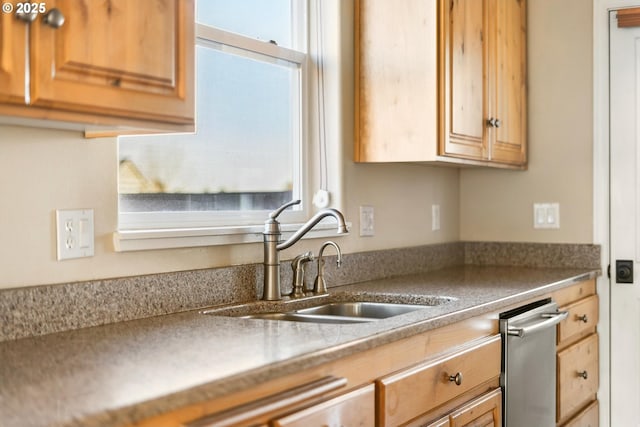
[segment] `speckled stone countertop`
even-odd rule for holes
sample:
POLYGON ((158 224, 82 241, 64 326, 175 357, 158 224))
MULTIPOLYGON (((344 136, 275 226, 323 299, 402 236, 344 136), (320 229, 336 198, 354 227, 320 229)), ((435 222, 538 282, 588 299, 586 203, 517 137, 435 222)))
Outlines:
MULTIPOLYGON (((248 388, 256 384, 390 342, 524 301, 598 275, 597 269, 501 267, 467 265, 418 274, 370 281, 331 289, 330 299, 383 299, 388 301, 426 303, 437 297, 448 297, 448 302, 425 309, 369 323, 340 325, 245 319, 219 315, 206 315, 193 311, 76 330, 0 343, 0 419, 3 426, 117 426, 151 417, 183 406, 248 388)), ((253 310, 263 309, 266 302, 250 305, 253 310)), ((217 314, 232 313, 234 308, 225 308, 217 314)))

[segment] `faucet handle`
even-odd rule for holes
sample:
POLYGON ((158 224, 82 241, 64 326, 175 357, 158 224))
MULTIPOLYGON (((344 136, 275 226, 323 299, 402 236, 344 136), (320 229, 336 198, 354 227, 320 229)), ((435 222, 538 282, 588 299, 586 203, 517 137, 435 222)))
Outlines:
POLYGON ((301 199, 296 199, 298 200, 293 200, 284 204, 274 211, 270 213, 269 217, 272 219, 276 219, 283 211, 292 206, 297 205, 301 203, 301 199))

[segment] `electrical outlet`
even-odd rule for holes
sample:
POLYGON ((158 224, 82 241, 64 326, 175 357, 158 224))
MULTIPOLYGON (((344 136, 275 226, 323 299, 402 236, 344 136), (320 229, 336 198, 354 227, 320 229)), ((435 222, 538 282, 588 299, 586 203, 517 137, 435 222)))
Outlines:
POLYGON ((374 213, 374 206, 360 206, 360 236, 374 236, 375 232, 374 213))
POLYGON ((57 261, 61 260, 85 257, 89 257, 94 255, 94 230, 93 209, 83 209, 79 210, 56 210, 57 246, 57 261))

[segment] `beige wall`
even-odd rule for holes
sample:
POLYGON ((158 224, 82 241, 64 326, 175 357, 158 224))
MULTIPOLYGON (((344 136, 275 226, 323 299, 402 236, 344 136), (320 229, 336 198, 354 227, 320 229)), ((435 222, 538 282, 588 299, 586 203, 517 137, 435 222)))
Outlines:
MULTIPOLYGON (((353 227, 351 235, 337 239, 345 253, 462 240, 538 241, 592 243, 592 50, 591 2, 582 0, 531 0, 529 4, 529 103, 530 168, 524 172, 443 168, 409 164, 385 165, 353 165, 351 150, 353 91, 350 64, 345 66, 342 133, 343 147, 344 210, 353 227), (533 201, 561 203, 561 229, 552 231, 533 231, 532 206, 533 201), (358 237, 358 210, 360 205, 375 206, 376 236, 358 237), (442 230, 431 232, 431 204, 441 204, 442 230)), ((0 126, 0 288, 67 282, 261 262, 263 248, 257 244, 121 253, 113 252, 112 233, 117 228, 116 183, 117 162, 115 139, 84 140, 78 132, 0 126), (94 208, 95 214, 96 253, 94 257, 56 262, 54 220, 55 209, 94 208)), ((316 250, 320 240, 300 242, 282 256, 287 259, 304 250, 316 250)), ((346 42, 345 57, 351 57, 350 44, 346 42)))
MULTIPOLYGON (((117 228, 116 145, 115 139, 85 140, 76 132, 4 126, 0 128, 0 191, 2 195, 0 216, 0 288, 56 283, 213 267, 262 261, 262 247, 258 244, 121 253, 114 253, 111 234, 117 228), (94 257, 56 262, 54 221, 55 209, 94 208, 96 248, 94 257)), ((345 162, 345 212, 348 220, 353 222, 354 232, 349 236, 336 239, 346 252, 417 245, 458 239, 458 174, 456 170, 403 165, 353 165, 349 157, 345 162), (364 238, 358 236, 358 209, 361 204, 375 205, 376 236, 364 238), (422 224, 430 223, 431 202, 442 203, 443 229, 433 233, 422 224)), ((304 250, 317 250, 320 240, 299 243, 282 255, 287 259, 304 250)))
POLYGON ((524 172, 514 172, 491 170, 462 170, 460 181, 461 213, 460 234, 463 240, 523 241, 544 242, 593 243, 592 154, 593 137, 592 22, 592 2, 583 0, 530 0, 528 4, 529 106, 529 170, 524 172), (560 202, 560 230, 533 230, 533 202, 560 202))

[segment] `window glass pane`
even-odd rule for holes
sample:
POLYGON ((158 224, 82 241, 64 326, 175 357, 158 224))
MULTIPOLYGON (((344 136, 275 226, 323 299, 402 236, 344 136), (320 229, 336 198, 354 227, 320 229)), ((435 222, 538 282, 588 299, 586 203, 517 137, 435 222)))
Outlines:
POLYGON ((200 23, 265 41, 275 40, 279 46, 292 48, 292 19, 291 0, 202 0, 197 3, 196 19, 200 23))
POLYGON ((297 65, 267 57, 260 61, 197 45, 197 133, 193 135, 171 135, 120 137, 119 142, 120 174, 119 174, 120 212, 200 210, 254 210, 273 209, 293 198, 298 184, 293 167, 299 149, 300 71, 297 65))

